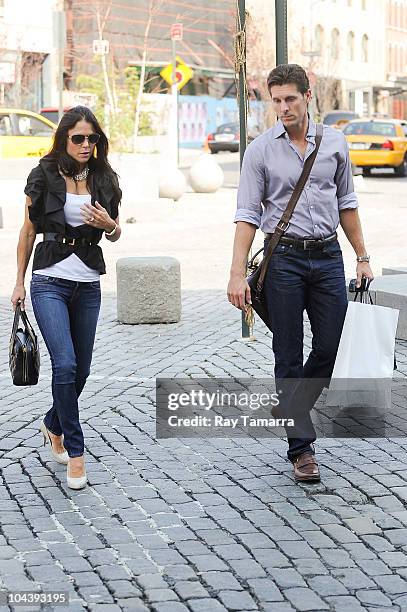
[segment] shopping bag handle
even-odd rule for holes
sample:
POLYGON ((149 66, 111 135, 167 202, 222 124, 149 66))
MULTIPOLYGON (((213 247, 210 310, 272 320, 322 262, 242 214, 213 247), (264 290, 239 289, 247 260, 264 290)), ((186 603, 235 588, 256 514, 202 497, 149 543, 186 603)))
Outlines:
POLYGON ((364 277, 361 283, 362 283, 360 288, 356 290, 353 302, 356 302, 359 296, 360 303, 364 303, 374 305, 373 299, 369 290, 371 279, 364 277))

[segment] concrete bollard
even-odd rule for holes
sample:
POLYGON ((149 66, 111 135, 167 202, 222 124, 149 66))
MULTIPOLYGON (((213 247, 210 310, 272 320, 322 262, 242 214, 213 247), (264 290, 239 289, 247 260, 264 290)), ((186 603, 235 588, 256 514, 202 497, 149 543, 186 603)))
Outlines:
POLYGON ((173 257, 126 257, 118 260, 116 265, 117 277, 117 312, 119 321, 126 324, 167 323, 179 322, 181 315, 181 292, 180 263, 173 257))
POLYGON ((223 185, 224 179, 224 174, 222 169, 218 163, 214 161, 209 154, 202 154, 192 166, 189 173, 189 182, 195 192, 202 193, 211 193, 215 192, 223 185))
POLYGON ((172 199, 176 201, 185 193, 187 186, 186 180, 184 174, 179 169, 174 166, 168 166, 160 172, 159 179, 159 197, 172 199))

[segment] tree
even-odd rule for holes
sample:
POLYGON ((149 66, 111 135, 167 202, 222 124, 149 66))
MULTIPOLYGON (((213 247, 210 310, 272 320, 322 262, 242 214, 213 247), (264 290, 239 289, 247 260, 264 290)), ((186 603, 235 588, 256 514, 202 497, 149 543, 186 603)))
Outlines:
POLYGON ((276 61, 274 39, 275 41, 274 28, 274 10, 270 10, 270 6, 260 5, 249 0, 248 4, 249 10, 246 23, 247 57, 247 78, 249 89, 249 100, 254 98, 254 91, 260 95, 261 105, 257 105, 257 124, 262 131, 274 123, 275 118, 275 114, 272 108, 269 93, 267 86, 267 75, 274 66, 276 61))
POLYGON ((142 96, 144 91, 146 70, 146 65, 150 30, 154 19, 165 0, 149 0, 148 9, 148 16, 144 32, 143 41, 143 48, 139 83, 136 102, 136 109, 134 123, 133 146, 133 151, 136 151, 140 122, 142 96))
MULTIPOLYGON (((106 91, 106 94, 111 112, 114 116, 117 113, 116 102, 112 94, 112 91, 110 86, 106 60, 106 54, 100 54, 101 61, 103 77, 106 91)), ((112 6, 112 1, 110 1, 106 8, 103 18, 101 12, 101 3, 98 1, 95 6, 95 10, 97 25, 99 40, 103 39, 104 30, 106 22, 110 14, 112 6)))

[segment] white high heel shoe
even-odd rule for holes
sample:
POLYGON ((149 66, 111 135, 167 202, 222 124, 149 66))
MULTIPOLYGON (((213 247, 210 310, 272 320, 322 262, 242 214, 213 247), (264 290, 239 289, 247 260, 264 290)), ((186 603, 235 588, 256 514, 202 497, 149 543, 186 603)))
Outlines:
POLYGON ((67 472, 67 486, 72 489, 78 490, 83 488, 86 486, 87 482, 87 477, 86 470, 85 468, 84 475, 80 477, 73 477, 69 476, 68 472, 69 470, 69 465, 68 463, 67 472))
POLYGON ((50 450, 53 457, 58 463, 67 465, 69 457, 67 451, 60 453, 55 452, 52 444, 52 440, 49 434, 49 432, 43 421, 40 426, 40 430, 43 434, 44 438, 44 447, 48 441, 50 445, 50 450))

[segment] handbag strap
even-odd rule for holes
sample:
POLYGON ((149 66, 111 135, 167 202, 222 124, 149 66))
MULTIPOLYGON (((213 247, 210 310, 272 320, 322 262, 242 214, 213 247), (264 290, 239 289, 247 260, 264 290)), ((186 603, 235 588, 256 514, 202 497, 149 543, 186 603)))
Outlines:
POLYGON ((29 321, 28 317, 25 310, 24 310, 22 311, 21 312, 21 318, 25 326, 32 338, 33 339, 37 338, 36 337, 36 335, 32 326, 29 321))
POLYGON ((12 338, 13 340, 16 334, 21 314, 21 312, 20 303, 17 303, 14 315, 11 339, 12 338))
POLYGON ((269 242, 263 259, 260 273, 257 285, 257 290, 261 292, 267 270, 272 254, 286 230, 297 203, 309 176, 320 146, 322 138, 323 128, 322 124, 316 124, 315 148, 304 164, 303 169, 285 210, 276 227, 269 242))
POLYGON ((18 303, 15 310, 13 325, 12 332, 12 338, 14 338, 17 331, 20 318, 21 318, 26 329, 33 339, 35 339, 36 335, 29 321, 25 310, 21 310, 20 302, 18 303))

